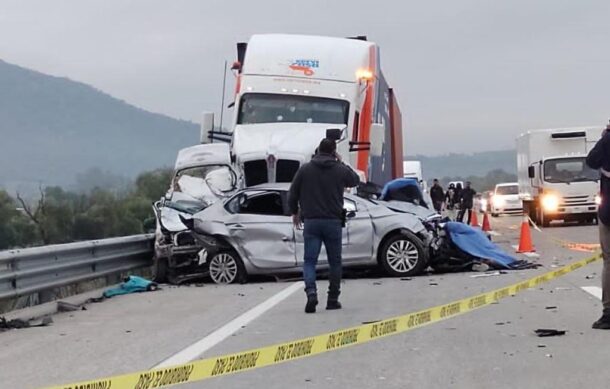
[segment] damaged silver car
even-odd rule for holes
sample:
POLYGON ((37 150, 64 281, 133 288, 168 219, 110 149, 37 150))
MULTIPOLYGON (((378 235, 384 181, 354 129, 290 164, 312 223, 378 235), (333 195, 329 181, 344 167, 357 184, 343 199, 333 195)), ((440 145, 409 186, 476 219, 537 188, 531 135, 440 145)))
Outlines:
MULTIPOLYGON (((304 246, 303 231, 293 227, 288 206, 289 183, 283 184, 265 184, 241 190, 226 200, 217 202, 190 217, 182 216, 182 222, 187 225, 203 248, 198 254, 200 271, 206 271, 215 283, 245 282, 249 275, 298 272, 302 269, 304 246)), ((431 237, 419 217, 409 213, 394 211, 384 205, 346 193, 344 200, 347 219, 343 234, 343 267, 370 266, 379 266, 390 276, 408 276, 420 273, 426 269, 428 260, 428 244, 431 237)), ((319 269, 327 267, 325 251, 320 254, 319 269)))
POLYGON ((153 275, 156 281, 162 282, 166 281, 177 282, 180 275, 196 276, 201 269, 198 255, 202 248, 201 244, 180 220, 181 217, 189 217, 202 210, 219 200, 227 197, 234 193, 238 186, 238 178, 231 166, 228 144, 205 144, 190 147, 180 150, 175 164, 174 173, 170 188, 164 197, 152 206, 157 220, 155 239, 155 255, 153 265, 153 275))

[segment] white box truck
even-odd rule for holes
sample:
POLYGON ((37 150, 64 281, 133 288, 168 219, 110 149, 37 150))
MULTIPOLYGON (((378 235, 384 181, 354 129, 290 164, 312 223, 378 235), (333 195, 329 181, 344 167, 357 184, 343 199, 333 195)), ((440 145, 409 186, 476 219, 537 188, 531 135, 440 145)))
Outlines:
POLYGON ((600 138, 603 127, 586 127, 534 130, 521 134, 517 139, 517 160, 519 193, 524 209, 536 223, 546 227, 554 220, 593 222, 597 217, 597 210, 600 199, 598 192, 599 188, 599 172, 591 169, 584 162, 589 151, 600 138))

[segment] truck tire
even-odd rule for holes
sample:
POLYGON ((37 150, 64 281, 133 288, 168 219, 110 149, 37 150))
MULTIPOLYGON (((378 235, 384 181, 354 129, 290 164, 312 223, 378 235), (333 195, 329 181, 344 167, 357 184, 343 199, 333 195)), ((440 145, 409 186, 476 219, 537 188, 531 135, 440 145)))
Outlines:
POLYGON ((545 215, 543 210, 542 209, 538 209, 536 220, 536 223, 540 226, 544 228, 546 228, 550 226, 551 221, 549 217, 545 215))

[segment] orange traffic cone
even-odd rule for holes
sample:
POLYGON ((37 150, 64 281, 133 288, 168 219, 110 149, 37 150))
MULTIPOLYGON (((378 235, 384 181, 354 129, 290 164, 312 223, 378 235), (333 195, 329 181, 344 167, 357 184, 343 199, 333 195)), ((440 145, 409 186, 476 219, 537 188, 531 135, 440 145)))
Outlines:
POLYGON ((478 220, 477 213, 475 210, 472 210, 471 213, 470 221, 470 225, 473 227, 480 227, 478 220))
POLYGON ((482 231, 487 232, 492 231, 492 230, 489 218, 488 213, 485 211, 483 215, 482 230, 482 231))
POLYGON ((534 248, 532 240, 530 227, 529 222, 529 218, 526 216, 524 216, 523 221, 521 227, 519 245, 518 250, 517 248, 517 253, 526 253, 535 252, 535 248, 534 248))

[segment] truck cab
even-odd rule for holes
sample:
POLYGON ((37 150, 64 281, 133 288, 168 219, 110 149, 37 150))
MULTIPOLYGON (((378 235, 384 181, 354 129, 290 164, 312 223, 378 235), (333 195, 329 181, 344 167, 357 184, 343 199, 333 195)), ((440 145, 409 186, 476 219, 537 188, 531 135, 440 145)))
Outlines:
POLYGON ((597 127, 580 127, 574 128, 553 129, 530 131, 520 136, 517 140, 519 194, 525 208, 536 223, 546 227, 554 220, 592 222, 596 220, 600 198, 598 193, 600 176, 598 171, 590 169, 585 162, 587 154, 600 137, 602 129, 597 127))
POLYGON ((253 35, 248 43, 238 43, 237 60, 233 66, 237 76, 232 127, 231 150, 235 165, 243 176, 245 187, 270 182, 290 182, 301 165, 311 159, 319 143, 330 129, 339 131, 337 142, 338 152, 364 179, 381 185, 394 178, 402 177, 402 137, 401 114, 395 96, 385 80, 379 65, 379 46, 363 37, 345 38, 278 34, 253 35))

